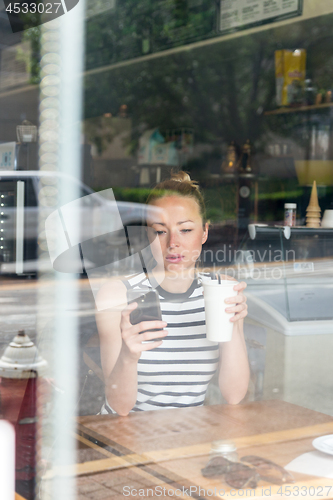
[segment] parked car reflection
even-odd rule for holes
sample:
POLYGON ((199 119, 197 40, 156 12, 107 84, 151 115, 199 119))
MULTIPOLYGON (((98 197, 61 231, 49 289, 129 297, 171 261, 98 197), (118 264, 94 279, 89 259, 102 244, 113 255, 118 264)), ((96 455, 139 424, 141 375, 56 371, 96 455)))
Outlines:
MULTIPOLYGON (((0 274, 34 274, 42 268, 52 268, 51 260, 41 262, 37 259, 41 233, 45 230, 39 224, 40 219, 46 220, 55 209, 55 204, 60 193, 64 215, 67 209, 66 224, 73 241, 80 242, 92 241, 90 245, 85 244, 87 255, 83 266, 81 257, 76 264, 72 261, 69 268, 64 268, 63 263, 55 269, 64 272, 83 272, 87 266, 94 267, 112 261, 120 261, 139 248, 146 246, 146 234, 144 227, 147 213, 158 209, 137 203, 115 202, 111 189, 106 196, 104 192, 96 193, 83 183, 68 175, 54 172, 30 171, 1 171, 0 176, 0 274), (78 226, 72 225, 68 212, 70 205, 75 212, 79 207, 79 217, 72 218, 80 221, 78 226), (125 229, 128 226, 136 227, 129 243, 125 229), (66 193, 77 193, 80 198, 79 204, 66 193)), ((60 245, 57 240, 54 245, 60 245)))

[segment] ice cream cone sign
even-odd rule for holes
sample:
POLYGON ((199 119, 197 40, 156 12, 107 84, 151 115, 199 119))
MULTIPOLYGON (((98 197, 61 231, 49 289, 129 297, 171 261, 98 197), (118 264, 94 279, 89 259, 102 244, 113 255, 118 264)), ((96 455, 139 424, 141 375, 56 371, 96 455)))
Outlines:
POLYGON ((308 205, 307 210, 312 209, 310 210, 315 210, 321 212, 318 201, 318 197, 317 190, 316 181, 313 181, 313 183, 310 200, 308 205))
POLYGON ((310 199, 309 204, 306 210, 306 226, 309 227, 315 228, 320 227, 320 218, 321 210, 318 202, 318 198, 316 182, 315 180, 313 183, 310 199))

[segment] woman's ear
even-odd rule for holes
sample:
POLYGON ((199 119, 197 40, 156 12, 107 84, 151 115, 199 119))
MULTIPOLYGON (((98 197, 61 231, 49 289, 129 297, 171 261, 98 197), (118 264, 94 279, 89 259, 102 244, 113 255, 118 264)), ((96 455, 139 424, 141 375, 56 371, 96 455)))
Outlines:
POLYGON ((206 222, 204 226, 204 231, 202 239, 202 244, 203 244, 207 241, 208 235, 208 223, 206 222))

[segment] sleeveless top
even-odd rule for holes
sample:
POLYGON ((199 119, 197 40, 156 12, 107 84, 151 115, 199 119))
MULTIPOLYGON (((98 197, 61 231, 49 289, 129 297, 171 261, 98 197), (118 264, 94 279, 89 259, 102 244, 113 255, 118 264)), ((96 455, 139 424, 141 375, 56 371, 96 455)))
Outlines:
MULTIPOLYGON (((156 410, 166 408, 177 408, 203 405, 207 387, 218 366, 219 358, 219 344, 206 340, 204 299, 202 286, 196 278, 187 292, 183 293, 171 293, 166 291, 159 286, 154 287, 159 294, 163 322, 167 322, 168 335, 164 338, 161 346, 148 351, 143 351, 138 362, 138 391, 136 404, 131 411, 156 410)), ((136 290, 152 288, 151 284, 143 272, 124 281, 127 288, 136 290)), ((101 410, 101 414, 115 413, 106 401, 101 410)))

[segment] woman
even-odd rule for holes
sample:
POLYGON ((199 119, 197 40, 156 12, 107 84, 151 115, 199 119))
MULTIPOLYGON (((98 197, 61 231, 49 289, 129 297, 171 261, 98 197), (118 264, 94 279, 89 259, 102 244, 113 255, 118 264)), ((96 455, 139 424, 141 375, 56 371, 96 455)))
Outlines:
MULTIPOLYGON (((127 305, 120 311, 110 309, 97 314, 97 322, 100 339, 102 368, 104 373, 106 402, 101 413, 114 412, 126 416, 131 410, 135 411, 203 405, 207 385, 217 369, 220 390, 228 404, 238 404, 246 394, 249 380, 249 367, 243 331, 243 320, 247 313, 246 299, 242 292, 247 285, 243 282, 233 286, 238 292, 237 296, 227 299, 228 305, 227 312, 235 315, 229 320, 234 323, 232 341, 220 344, 206 340, 204 304, 202 287, 195 275, 195 266, 208 235, 208 225, 205 219, 204 201, 198 187, 185 172, 179 172, 160 184, 152 192, 147 202, 161 209, 161 214, 147 221, 151 242, 156 237, 162 252, 158 258, 153 250, 157 240, 151 244, 153 254, 157 262, 150 275, 158 277, 160 270, 164 271, 161 285, 153 287, 159 292, 163 321, 152 321, 131 325, 130 313, 137 307, 136 303, 127 305)), ((99 293, 98 300, 127 304, 127 289, 153 288, 146 274, 142 273, 124 282, 118 280, 105 285, 99 293)))

